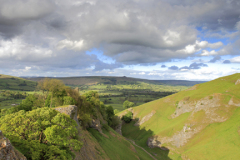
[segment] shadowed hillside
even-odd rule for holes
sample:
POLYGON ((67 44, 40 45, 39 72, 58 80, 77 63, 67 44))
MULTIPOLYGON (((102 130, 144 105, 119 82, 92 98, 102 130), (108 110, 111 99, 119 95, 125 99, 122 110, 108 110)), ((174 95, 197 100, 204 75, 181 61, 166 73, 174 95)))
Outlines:
POLYGON ((135 119, 132 123, 123 125, 122 130, 124 136, 135 140, 136 143, 147 149, 148 147, 167 148, 170 150, 169 157, 173 159, 212 159, 238 159, 240 156, 240 131, 239 127, 240 115, 240 73, 228 76, 219 78, 215 80, 201 84, 196 85, 191 88, 161 99, 150 102, 137 107, 134 107, 132 111, 135 119), (153 132, 153 136, 142 132, 138 129, 144 128, 153 132))

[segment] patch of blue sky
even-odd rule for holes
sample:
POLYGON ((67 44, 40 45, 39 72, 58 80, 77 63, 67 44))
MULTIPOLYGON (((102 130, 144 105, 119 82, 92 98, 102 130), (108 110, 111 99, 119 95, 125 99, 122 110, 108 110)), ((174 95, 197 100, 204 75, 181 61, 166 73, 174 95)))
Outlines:
POLYGON ((86 54, 91 55, 96 55, 99 60, 103 62, 108 64, 112 64, 115 63, 115 60, 110 57, 104 55, 103 53, 104 52, 96 48, 93 49, 89 51, 86 51, 86 54))

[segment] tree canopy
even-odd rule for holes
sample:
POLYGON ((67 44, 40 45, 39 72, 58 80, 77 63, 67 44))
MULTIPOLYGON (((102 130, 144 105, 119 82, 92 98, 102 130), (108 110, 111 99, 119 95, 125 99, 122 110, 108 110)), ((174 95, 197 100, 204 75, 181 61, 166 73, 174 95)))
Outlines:
POLYGON ((125 102, 124 100, 123 107, 124 108, 126 109, 134 106, 134 103, 127 100, 125 102))
MULTIPOLYGON (((81 142, 77 138, 78 131, 76 127, 77 125, 75 121, 66 115, 60 113, 52 109, 48 108, 40 108, 27 112, 23 110, 15 113, 6 115, 0 119, 0 129, 11 141, 16 146, 24 143, 28 145, 21 145, 20 150, 24 152, 26 156, 30 159, 35 159, 34 156, 37 156, 39 160, 40 158, 46 156, 46 151, 50 155, 60 157, 64 157, 60 159, 72 159, 72 155, 70 151, 69 151, 71 147, 75 150, 80 150, 81 146, 81 142), (49 148, 49 151, 54 149, 56 151, 49 153, 45 150, 39 150, 37 146, 41 148, 49 148), (32 150, 29 150, 28 146, 32 146, 32 150), (35 145, 36 150, 34 148, 35 145)), ((52 158, 50 157, 44 159, 52 158)))

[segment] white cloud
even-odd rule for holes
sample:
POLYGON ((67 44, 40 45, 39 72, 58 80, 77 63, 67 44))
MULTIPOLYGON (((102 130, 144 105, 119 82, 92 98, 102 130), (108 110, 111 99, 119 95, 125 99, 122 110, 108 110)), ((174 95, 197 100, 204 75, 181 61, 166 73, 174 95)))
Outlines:
POLYGON ((214 50, 211 51, 203 50, 201 54, 201 56, 211 56, 219 54, 214 50))
POLYGON ((229 60, 232 62, 235 63, 240 63, 240 56, 236 57, 233 58, 229 60))

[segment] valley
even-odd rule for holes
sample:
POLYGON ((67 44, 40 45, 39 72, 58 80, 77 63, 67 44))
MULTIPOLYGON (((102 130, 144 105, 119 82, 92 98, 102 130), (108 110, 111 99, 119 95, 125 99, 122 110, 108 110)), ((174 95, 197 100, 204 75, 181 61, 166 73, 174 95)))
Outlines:
MULTIPOLYGON (((240 151, 240 132, 239 128, 240 114, 240 74, 234 74, 229 76, 219 78, 215 80, 190 86, 185 83, 181 86, 170 84, 162 84, 133 81, 131 83, 124 78, 124 83, 117 79, 115 84, 103 84, 106 82, 98 82, 95 84, 85 85, 85 89, 79 85, 69 84, 66 86, 56 79, 47 79, 49 80, 38 79, 38 90, 34 89, 30 91, 12 90, 2 90, 1 93, 2 98, 1 106, 4 106, 2 102, 7 100, 3 98, 13 98, 8 100, 16 100, 20 105, 2 107, 0 111, 0 128, 6 136, 18 150, 29 157, 32 155, 24 152, 22 142, 15 140, 9 133, 15 131, 5 130, 4 123, 8 124, 7 117, 22 114, 24 109, 24 114, 38 114, 37 110, 46 112, 52 105, 54 110, 64 115, 67 115, 74 120, 73 124, 76 125, 77 130, 76 134, 81 144, 81 149, 68 151, 68 157, 74 153, 76 159, 146 159, 182 160, 219 159, 238 159, 240 151), (123 108, 123 102, 127 100, 134 103, 134 106, 129 108, 123 108), (51 88, 51 85, 59 84, 57 88, 51 88), (40 84, 46 83, 49 89, 40 84)), ((57 147, 62 145, 53 143, 49 146, 54 145, 57 147)), ((43 152, 37 149, 40 154, 43 152)))

